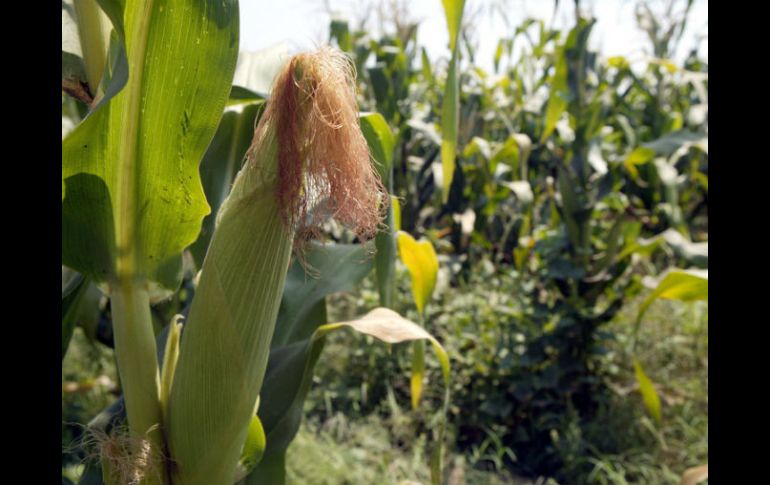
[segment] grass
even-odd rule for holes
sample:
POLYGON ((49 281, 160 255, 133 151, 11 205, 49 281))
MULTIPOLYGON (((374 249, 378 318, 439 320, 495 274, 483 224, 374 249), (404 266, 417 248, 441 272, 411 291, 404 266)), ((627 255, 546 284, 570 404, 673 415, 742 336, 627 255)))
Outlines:
MULTIPOLYGON (((640 359, 659 392, 663 403, 663 423, 658 427, 644 411, 631 363, 631 332, 641 298, 630 302, 609 326, 616 336, 610 343, 606 363, 614 392, 611 402, 592 422, 566 427, 570 431, 559 437, 560 448, 567 458, 569 483, 623 484, 678 484, 685 469, 708 463, 708 303, 688 304, 657 300, 649 309, 639 332, 640 359)), ((350 343, 351 336, 341 335, 330 340, 316 370, 316 375, 345 374, 348 388, 329 389, 317 382, 306 406, 325 409, 312 422, 304 424, 297 439, 289 449, 289 456, 327 457, 323 460, 289 460, 291 484, 329 483, 381 483, 385 484, 428 483, 424 437, 408 446, 401 445, 414 427, 390 416, 394 405, 379 406, 378 412, 352 420, 342 417, 341 409, 357 414, 359 404, 367 400, 366 377, 360 369, 345 368, 353 362, 345 356, 351 353, 367 353, 366 349, 350 343), (330 477, 327 482, 317 482, 319 476, 330 477)), ((450 454, 448 469, 459 477, 453 484, 523 484, 546 483, 543 479, 529 481, 509 475, 473 470, 481 456, 450 454)), ((394 379, 407 379, 390 373, 384 373, 394 379)))
POLYGON ((644 413, 631 365, 630 342, 632 323, 640 302, 637 300, 628 305, 613 324, 618 337, 613 345, 615 368, 612 384, 616 395, 613 405, 593 423, 595 436, 589 436, 588 440, 602 444, 602 441, 616 441, 605 448, 594 449, 595 457, 591 459, 593 469, 587 478, 591 483, 604 484, 649 483, 678 483, 683 472, 688 468, 708 463, 708 306, 706 302, 689 304, 667 301, 654 302, 639 329, 639 358, 661 397, 663 408, 663 421, 659 427, 644 413), (612 447, 622 452, 606 452, 612 447))
MULTIPOLYGON (((565 454, 571 454, 570 467, 574 469, 575 483, 612 484, 677 484, 685 469, 708 463, 708 303, 687 304, 665 301, 656 301, 647 313, 639 334, 640 360, 659 391, 663 404, 663 423, 659 427, 645 414, 635 382, 629 350, 632 324, 640 299, 628 305, 611 325, 617 337, 611 344, 606 364, 610 372, 614 397, 612 403, 587 425, 572 427, 558 440, 565 454)), ((324 406, 330 411, 306 420, 288 452, 288 478, 291 485, 338 485, 368 483, 387 485, 429 484, 428 455, 433 441, 423 433, 415 439, 408 412, 387 401, 381 408, 384 412, 349 419, 330 402, 324 406)), ((75 480, 83 455, 72 446, 79 438, 82 426, 115 398, 117 378, 111 350, 90 341, 77 329, 62 368, 62 466, 65 474, 75 480)), ((506 473, 487 472, 473 469, 478 457, 460 455, 450 451, 446 464, 448 485, 553 485, 554 481, 521 479, 506 473)), ((353 351, 349 341, 341 335, 339 339, 330 339, 325 355, 353 351)), ((313 400, 335 399, 322 392, 322 383, 316 382, 307 407, 324 405, 313 400)), ((336 366, 339 362, 321 357, 316 374, 325 366, 336 366)), ((357 394, 365 394, 365 389, 353 390, 357 394)))
MULTIPOLYGON (((428 461, 428 445, 424 434, 404 447, 391 444, 396 436, 388 419, 372 416, 350 423, 341 412, 321 424, 316 421, 304 422, 296 439, 289 448, 287 460, 288 466, 288 483, 292 485, 353 485, 362 484, 401 485, 413 485, 430 483, 429 469, 425 466, 428 461)), ((450 485, 480 484, 489 485, 526 485, 534 482, 515 478, 510 475, 478 471, 471 468, 463 456, 451 454, 446 472, 446 482, 450 485)))

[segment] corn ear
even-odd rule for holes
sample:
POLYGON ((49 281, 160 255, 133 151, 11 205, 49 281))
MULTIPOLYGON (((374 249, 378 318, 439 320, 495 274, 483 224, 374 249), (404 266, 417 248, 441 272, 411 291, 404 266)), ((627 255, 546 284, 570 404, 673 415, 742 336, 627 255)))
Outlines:
POLYGON ((370 160, 365 140, 359 128, 353 76, 346 58, 328 48, 294 57, 277 77, 267 108, 256 131, 247 158, 217 216, 217 224, 201 270, 199 283, 181 341, 181 350, 172 385, 168 407, 168 442, 174 465, 173 482, 186 485, 228 485, 233 483, 266 369, 269 351, 295 237, 301 239, 319 233, 318 225, 331 216, 354 231, 363 239, 374 236, 389 200, 370 160))
MULTIPOLYGON (((292 247, 292 241, 282 223, 269 175, 261 175, 255 164, 248 164, 238 175, 230 196, 221 209, 217 226, 202 269, 199 285, 187 321, 168 406, 169 446, 176 465, 175 482, 186 485, 229 484, 233 482, 234 474, 261 385, 292 247)), ((269 140, 255 156, 263 170, 275 170, 277 162, 274 140, 269 140)))

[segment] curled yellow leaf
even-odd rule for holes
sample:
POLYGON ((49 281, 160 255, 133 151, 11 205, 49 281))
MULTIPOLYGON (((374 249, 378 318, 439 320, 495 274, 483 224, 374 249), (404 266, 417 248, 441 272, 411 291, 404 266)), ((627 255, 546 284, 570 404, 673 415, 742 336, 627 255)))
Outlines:
POLYGON ((428 240, 417 241, 409 234, 403 231, 399 231, 397 236, 400 258, 411 274, 413 296, 419 313, 423 316, 425 305, 432 295, 435 286, 438 270, 438 259, 435 250, 428 240))

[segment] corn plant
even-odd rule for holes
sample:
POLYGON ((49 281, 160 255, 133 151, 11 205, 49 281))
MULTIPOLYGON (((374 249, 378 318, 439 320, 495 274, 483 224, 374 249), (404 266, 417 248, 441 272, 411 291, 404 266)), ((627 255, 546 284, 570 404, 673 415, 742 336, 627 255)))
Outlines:
MULTIPOLYGON (((124 397, 92 423, 101 466, 83 479, 112 484, 183 484, 282 483, 284 454, 299 425, 303 397, 327 332, 347 326, 390 343, 427 339, 434 344, 448 380, 448 359, 438 343, 420 327, 385 309, 376 309, 357 320, 329 324, 309 312, 278 318, 292 252, 305 264, 314 262, 307 251, 310 237, 320 235, 322 223, 331 218, 351 229, 362 242, 376 234, 389 201, 361 131, 349 60, 329 48, 291 58, 277 75, 270 98, 227 197, 220 201, 213 231, 200 241, 198 262, 204 254, 188 316, 175 316, 160 335, 155 335, 151 304, 174 294, 182 278, 182 251, 198 239, 203 217, 210 211, 197 170, 229 99, 242 97, 244 91, 230 88, 238 49, 238 2, 75 1, 82 57, 72 60, 84 69, 63 70, 63 88, 87 105, 87 114, 62 142, 62 238, 63 264, 79 273, 62 292, 62 334, 71 333, 72 315, 92 279, 110 298, 115 353, 124 397), (103 24, 92 19, 110 20, 113 34, 105 38, 103 24)), ((332 262, 346 261, 346 255, 362 253, 342 248, 325 256, 332 262)), ((361 265, 343 284, 349 284, 369 269, 361 265)), ((317 293, 304 303, 319 305, 317 293)), ((228 171, 218 183, 227 185, 228 171)))

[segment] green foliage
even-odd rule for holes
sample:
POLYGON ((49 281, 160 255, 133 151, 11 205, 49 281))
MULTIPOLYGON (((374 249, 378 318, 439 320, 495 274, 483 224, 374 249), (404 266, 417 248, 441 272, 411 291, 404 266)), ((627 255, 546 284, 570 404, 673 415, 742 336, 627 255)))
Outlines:
MULTIPOLYGON (((708 236, 708 65, 694 50, 682 65, 671 60, 687 19, 668 12, 658 16, 641 2, 635 12, 650 40, 654 59, 603 58, 588 47, 594 20, 577 15, 573 28, 562 32, 529 18, 498 43, 492 74, 474 64, 461 19, 465 1, 443 1, 452 55, 432 60, 417 42, 417 25, 405 24, 377 39, 335 17, 330 37, 356 64, 361 128, 381 177, 394 202, 373 246, 351 245, 353 236, 330 226, 333 245, 310 247, 303 257, 267 284, 274 307, 245 326, 276 327, 273 337, 261 332, 260 363, 247 360, 257 390, 259 365, 267 364, 260 405, 217 414, 176 398, 176 429, 198 423, 207 430, 194 437, 198 452, 229 424, 248 444, 226 443, 242 483, 322 483, 394 483, 443 479, 427 462, 440 463, 444 441, 449 445, 445 482, 515 483, 507 472, 556 478, 561 483, 674 483, 685 469, 707 463, 707 306, 678 305, 656 299, 707 300, 708 236), (378 332, 355 323, 369 308, 385 306, 419 323, 442 343, 452 360, 451 406, 439 386, 421 387, 424 375, 434 383, 446 377, 447 359, 424 358, 422 340, 409 352, 401 346, 369 345, 378 332), (423 288, 409 279, 415 265, 397 260, 397 230, 424 237, 435 267, 423 288), (330 331, 345 321, 368 337, 330 331), (642 295, 643 283, 654 278, 658 287, 642 295)), ((63 1, 62 101, 63 161, 63 263, 78 271, 72 280, 63 266, 62 301, 63 421, 86 423, 121 390, 89 381, 108 352, 97 340, 121 350, 127 321, 140 320, 143 333, 127 340, 142 343, 145 381, 158 380, 159 409, 167 414, 179 341, 166 338, 168 323, 189 309, 214 232, 216 217, 228 195, 265 104, 269 82, 285 58, 285 47, 243 56, 234 77, 237 31, 235 5, 221 6, 155 5, 145 24, 136 1, 63 1), (106 307, 91 280, 122 288, 106 307)), ((201 333, 192 348, 181 340, 182 379, 190 390, 203 372, 184 362, 185 348, 202 355, 210 339, 201 333)), ((221 232, 220 240, 238 241, 252 216, 276 212, 268 202, 221 232)), ((94 419, 95 427, 126 420, 121 398, 94 419)), ((63 473, 73 482, 84 449, 63 449, 63 473)), ((197 304, 213 321, 221 315, 221 301, 199 298, 197 304)), ((232 260, 226 274, 245 282, 254 271, 232 260)), ((220 341, 220 357, 244 341, 233 335, 220 341)), ((80 426, 62 424, 63 442, 83 435, 80 426)), ((89 467, 81 483, 102 483, 98 467, 89 467)), ((289 244, 272 261, 277 269, 289 261, 289 244)), ((120 374, 129 409, 133 378, 120 374)), ((205 368, 232 375, 226 361, 205 368)), ((195 478, 203 484, 213 476, 204 471, 195 478)), ((224 387, 228 379, 209 379, 224 387)))
POLYGON ((118 56, 106 94, 90 115, 62 142, 62 177, 64 189, 62 208, 62 247, 63 263, 100 281, 135 275, 155 281, 170 289, 179 285, 182 249, 194 241, 200 229, 200 221, 208 211, 198 173, 198 165, 219 121, 228 93, 237 51, 237 7, 234 3, 212 6, 207 17, 196 11, 210 9, 204 2, 193 10, 183 5, 155 5, 147 23, 137 20, 143 6, 129 1, 124 10, 116 10, 111 19, 120 37, 120 49, 131 54, 118 56), (177 140, 173 143, 139 142, 147 139, 177 140), (168 89, 173 89, 174 96, 168 96, 168 89))
MULTIPOLYGON (((580 18, 569 32, 550 31, 543 22, 528 20, 500 43, 494 63, 502 76, 493 77, 475 65, 460 70, 452 60, 444 73, 411 41, 391 43, 391 36, 380 41, 379 48, 388 47, 389 59, 380 70, 360 78, 364 100, 380 109, 398 137, 394 160, 393 192, 402 200, 402 229, 431 234, 441 257, 451 262, 447 277, 450 297, 427 316, 434 328, 456 328, 472 307, 487 308, 501 279, 510 293, 490 313, 466 317, 473 329, 461 334, 439 333, 460 361, 475 371, 460 372, 453 389, 454 408, 465 414, 455 416, 458 444, 467 449, 496 446, 494 466, 510 466, 532 473, 550 473, 566 466, 570 455, 554 446, 552 431, 591 421, 610 403, 605 359, 616 334, 611 324, 625 304, 641 291, 644 274, 658 274, 671 265, 707 267, 707 102, 707 66, 693 54, 683 67, 663 58, 671 52, 655 37, 659 57, 642 64, 617 57, 605 60, 587 47, 594 19, 580 18), (439 168, 443 114, 436 100, 447 101, 441 87, 450 85, 456 74, 461 106, 457 135, 458 168, 451 192, 446 188, 447 171, 439 168), (383 88, 381 75, 387 69, 400 82, 408 82, 412 89, 383 88), (524 41, 523 55, 510 63, 514 41, 524 41), (408 59, 413 69, 406 74, 393 59, 408 59), (476 320, 490 321, 486 328, 476 320), (479 294, 469 302, 477 286, 479 294)), ((370 412, 386 399, 386 388, 356 379, 327 391, 346 412, 370 412)), ((363 374, 399 374, 408 363, 401 357, 395 368, 368 354, 352 358, 363 374)), ((348 30, 352 45, 373 45, 365 33, 348 30)), ((350 48, 360 66, 378 49, 350 48)), ((670 28, 680 32, 684 18, 670 28)), ((632 357, 622 364, 633 370, 632 357)), ((406 302, 393 301, 395 309, 406 302)))

